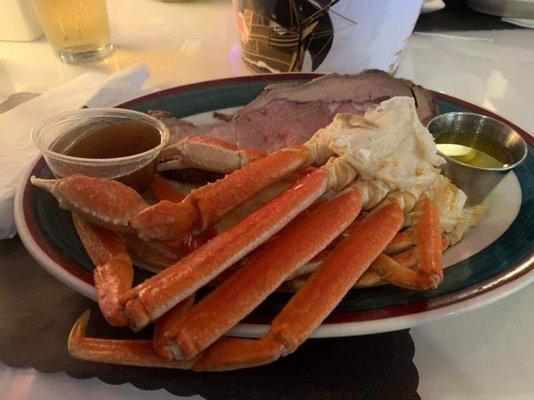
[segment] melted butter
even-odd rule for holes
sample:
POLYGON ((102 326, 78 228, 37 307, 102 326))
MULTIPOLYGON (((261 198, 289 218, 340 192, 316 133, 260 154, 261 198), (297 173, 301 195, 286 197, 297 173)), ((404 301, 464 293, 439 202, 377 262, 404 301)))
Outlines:
POLYGON ((437 144, 436 147, 442 153, 460 162, 474 166, 484 168, 501 168, 507 166, 508 164, 501 161, 480 150, 472 147, 456 144, 437 144))
POLYGON ((462 163, 482 168, 502 168, 509 165, 509 159, 504 148, 499 144, 482 137, 478 135, 467 132, 441 132, 435 136, 437 149, 443 154, 462 163))

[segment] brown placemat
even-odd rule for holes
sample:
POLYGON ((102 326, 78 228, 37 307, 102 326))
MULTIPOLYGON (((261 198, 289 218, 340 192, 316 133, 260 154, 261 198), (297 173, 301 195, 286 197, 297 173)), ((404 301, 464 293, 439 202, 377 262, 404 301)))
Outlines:
POLYGON ((200 395, 208 399, 417 399, 418 373, 413 362, 414 344, 407 330, 391 333, 348 338, 309 340, 295 353, 268 366, 231 372, 217 373, 195 373, 188 371, 115 366, 79 361, 71 358, 66 351, 66 339, 72 323, 86 309, 93 309, 88 335, 107 337, 133 337, 130 331, 111 329, 103 322, 94 303, 61 284, 33 261, 18 239, 0 241, 0 351, 0 360, 11 367, 32 367, 44 373, 62 372, 79 379, 97 377, 108 384, 120 384, 128 382, 142 389, 151 390, 163 388, 172 393, 183 396, 200 395))

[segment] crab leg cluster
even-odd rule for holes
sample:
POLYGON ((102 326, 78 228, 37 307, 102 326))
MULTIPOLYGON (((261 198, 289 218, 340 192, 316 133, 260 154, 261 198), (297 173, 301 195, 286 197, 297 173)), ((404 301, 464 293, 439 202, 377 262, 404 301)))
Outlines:
POLYGON ((105 340, 85 337, 88 314, 82 315, 72 330, 69 340, 70 353, 86 360, 134 365, 161 366, 172 368, 218 371, 255 366, 270 362, 295 350, 322 322, 379 254, 383 251, 401 226, 404 216, 398 203, 391 203, 374 211, 359 223, 359 229, 354 231, 331 252, 320 269, 315 272, 272 322, 270 331, 260 340, 220 338, 275 289, 291 271, 319 250, 301 237, 307 228, 324 235, 320 240, 325 247, 330 237, 347 225, 347 219, 340 216, 337 221, 316 220, 322 214, 329 219, 331 210, 341 208, 341 213, 354 219, 359 211, 358 192, 349 191, 316 208, 282 231, 279 235, 254 254, 251 260, 245 266, 190 309, 185 311, 184 302, 179 304, 164 317, 167 330, 163 333, 157 332, 161 319, 156 322, 156 333, 151 352, 146 341, 135 341, 105 340), (267 267, 267 262, 276 253, 290 246, 297 251, 288 259, 267 267), (156 353, 170 361, 162 365, 162 358, 155 357, 156 353), (168 318, 175 319, 169 325, 168 318))
POLYGON ((276 290, 286 278, 300 266, 308 261, 331 242, 358 214, 360 210, 359 194, 354 191, 348 191, 308 212, 298 220, 288 226, 279 234, 267 242, 264 247, 255 252, 246 265, 236 272, 200 301, 182 321, 167 332, 169 354, 174 354, 174 358, 190 358, 206 348, 250 313, 270 294, 276 290), (279 254, 287 254, 281 258, 279 254))
MULTIPOLYGON (((416 205, 411 228, 398 232, 390 243, 371 265, 354 287, 375 286, 379 284, 390 284, 412 290, 427 290, 437 287, 443 279, 443 268, 440 254, 448 247, 448 239, 439 232, 439 221, 436 226, 436 221, 439 217, 437 207, 428 197, 423 196, 416 205), (417 257, 421 255, 421 246, 416 245, 424 238, 423 246, 431 246, 423 250, 429 254, 430 259, 426 260, 420 264, 417 257), (417 265, 425 265, 430 267, 418 270, 417 265), (425 234, 421 234, 422 229, 426 229, 425 234)), ((304 283, 308 275, 320 266, 328 252, 328 250, 321 255, 321 259, 303 266, 291 276, 285 286, 293 289, 301 287, 304 283)), ((345 236, 357 228, 359 221, 355 221, 341 236, 345 236)))
MULTIPOLYGON (((32 179, 32 183, 52 193, 63 208, 72 211, 81 239, 103 278, 96 284, 103 313, 110 322, 120 326, 126 324, 137 331, 155 322, 155 335, 150 347, 146 341, 110 341, 85 337, 88 315, 81 316, 69 338, 69 349, 74 356, 89 360, 127 364, 203 370, 226 370, 264 364, 294 351, 321 323, 359 280, 392 283, 411 289, 423 290, 436 287, 443 278, 441 255, 443 248, 438 210, 432 200, 424 194, 424 185, 415 186, 411 191, 396 190, 381 181, 360 178, 357 163, 319 135, 302 146, 288 147, 264 156, 258 152, 240 150, 210 139, 194 138, 181 141, 164 155, 176 160, 174 166, 203 168, 228 173, 221 179, 194 190, 184 197, 161 177, 156 177, 150 189, 158 203, 150 205, 134 190, 117 182, 76 175, 56 180, 32 179), (300 275, 309 277, 271 324, 269 332, 259 340, 230 339, 222 337, 286 281, 300 275), (294 181, 287 189, 225 230, 183 253, 178 250, 183 243, 208 231, 223 218, 277 183, 288 180, 294 181), (124 242, 135 259, 162 271, 132 288, 131 263, 124 242), (192 298, 198 290, 221 276, 226 276, 213 291, 194 304, 192 298), (413 224, 409 230, 399 233, 408 212, 413 224), (320 253, 322 258, 311 269, 307 264, 320 253), (202 154, 210 154, 219 161, 201 159, 202 154), (361 209, 371 211, 357 219, 361 209)), ((364 130, 378 128, 373 122, 358 119, 364 130)))
POLYGON ((130 325, 134 330, 142 328, 162 315, 184 298, 195 292, 231 265, 236 262, 277 232, 292 219, 316 200, 324 193, 328 175, 323 170, 316 170, 299 180, 296 184, 269 203, 237 224, 227 231, 217 236, 182 260, 127 292, 123 297, 124 308, 130 321, 130 325))
POLYGON ((443 264, 441 255, 446 243, 442 243, 439 221, 439 214, 436 206, 428 197, 424 197, 416 204, 414 223, 411 230, 413 241, 416 245, 411 249, 392 257, 382 254, 374 261, 373 268, 383 280, 401 287, 414 290, 426 290, 437 287, 443 279, 443 264), (414 270, 410 268, 414 264, 418 267, 414 270))
POLYGON ((273 361, 282 356, 293 352, 306 340, 339 303, 352 286, 386 246, 401 226, 403 219, 402 209, 396 203, 386 206, 374 212, 362 221, 359 229, 337 246, 325 261, 324 265, 313 274, 306 283, 292 298, 274 319, 268 333, 257 341, 238 339, 224 339, 210 347, 194 368, 198 370, 223 370, 254 366, 273 361))

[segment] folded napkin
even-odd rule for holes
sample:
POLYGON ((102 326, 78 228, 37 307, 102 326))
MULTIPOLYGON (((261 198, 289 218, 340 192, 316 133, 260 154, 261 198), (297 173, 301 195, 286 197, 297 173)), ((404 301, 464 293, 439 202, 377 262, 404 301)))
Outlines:
POLYGON ((51 89, 44 93, 0 115, 0 239, 12 238, 16 233, 16 228, 14 223, 13 206, 15 191, 24 171, 37 155, 38 151, 33 144, 30 135, 31 128, 38 121, 46 117, 62 111, 80 108, 86 105, 90 107, 108 107, 133 98, 138 94, 141 87, 149 76, 148 68, 145 63, 135 65, 114 75, 110 75, 98 72, 90 72, 80 76, 59 87, 51 89))

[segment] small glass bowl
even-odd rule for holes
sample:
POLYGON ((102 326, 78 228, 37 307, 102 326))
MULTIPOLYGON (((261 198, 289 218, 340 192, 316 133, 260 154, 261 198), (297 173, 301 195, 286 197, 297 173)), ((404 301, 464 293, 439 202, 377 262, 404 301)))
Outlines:
POLYGON ((160 152, 166 145, 170 137, 169 131, 161 121, 144 113, 130 110, 115 108, 94 108, 92 109, 81 109, 63 112, 39 121, 33 128, 31 133, 32 139, 36 146, 42 153, 47 164, 55 176, 59 178, 78 173, 95 178, 127 180, 133 173, 146 169, 142 175, 148 180, 148 175, 155 173, 156 167, 156 159, 160 152), (90 129, 94 129, 96 125, 114 124, 133 121, 145 124, 156 129, 160 136, 160 141, 158 145, 144 152, 127 156, 112 158, 85 158, 66 155, 51 149, 60 139, 64 140, 63 146, 76 139, 76 135, 81 134, 90 129), (72 139, 66 135, 72 132, 72 139))

